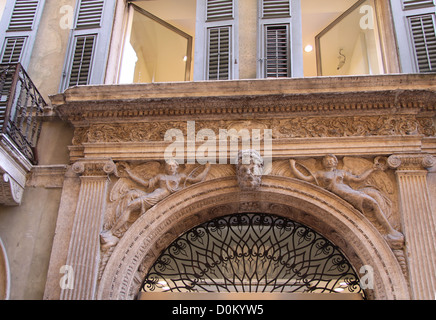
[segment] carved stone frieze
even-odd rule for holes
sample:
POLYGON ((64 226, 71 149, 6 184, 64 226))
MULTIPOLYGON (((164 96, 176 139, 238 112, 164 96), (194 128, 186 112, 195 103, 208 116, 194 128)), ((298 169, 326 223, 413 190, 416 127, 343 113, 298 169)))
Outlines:
MULTIPOLYGON (((298 117, 279 119, 261 119, 254 121, 230 121, 220 120, 214 121, 204 120, 196 121, 196 130, 206 128, 211 129, 218 135, 220 129, 234 129, 238 131, 243 128, 248 129, 272 129, 272 139, 300 138, 329 137, 385 136, 408 136, 413 135, 436 136, 436 129, 432 118, 418 118, 412 115, 403 116, 383 115, 383 116, 323 117, 298 117)), ((165 122, 143 122, 108 124, 93 124, 88 127, 76 127, 73 145, 80 145, 84 143, 121 142, 164 141, 165 132, 170 129, 178 129, 186 134, 186 121, 169 121, 165 122)))

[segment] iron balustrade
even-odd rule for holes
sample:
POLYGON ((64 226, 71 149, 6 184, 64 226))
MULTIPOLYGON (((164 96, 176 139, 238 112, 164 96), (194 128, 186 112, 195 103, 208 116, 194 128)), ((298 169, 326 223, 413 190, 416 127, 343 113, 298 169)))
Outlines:
POLYGON ((43 111, 47 104, 20 63, 16 64, 0 64, 0 126, 1 140, 5 135, 12 141, 20 152, 33 164, 37 163, 36 145, 41 131, 43 111))

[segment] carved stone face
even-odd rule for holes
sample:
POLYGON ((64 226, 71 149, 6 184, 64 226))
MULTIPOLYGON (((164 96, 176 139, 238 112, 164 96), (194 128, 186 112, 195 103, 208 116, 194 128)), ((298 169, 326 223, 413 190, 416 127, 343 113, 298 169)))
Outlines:
POLYGON ((175 175, 178 171, 179 164, 175 161, 170 161, 165 164, 165 170, 168 175, 175 175))
POLYGON ((236 164, 236 172, 238 180, 239 185, 242 190, 253 190, 260 186, 262 178, 263 173, 264 163, 262 158, 258 152, 254 150, 241 150, 238 155, 238 160, 236 164))
POLYGON ((327 155, 323 158, 322 162, 324 166, 326 169, 335 168, 337 166, 338 162, 336 156, 332 155, 327 155))

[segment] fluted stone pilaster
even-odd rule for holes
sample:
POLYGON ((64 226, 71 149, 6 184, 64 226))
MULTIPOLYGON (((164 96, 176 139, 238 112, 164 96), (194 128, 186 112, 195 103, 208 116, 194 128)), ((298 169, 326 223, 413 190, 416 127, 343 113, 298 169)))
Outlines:
POLYGON ((108 182, 109 182, 108 175, 115 172, 116 168, 115 164, 111 161, 106 159, 95 159, 91 160, 84 160, 76 162, 72 168, 75 173, 80 174, 81 183, 79 197, 74 219, 73 228, 68 251, 67 262, 67 266, 71 267, 74 273, 74 283, 72 288, 63 288, 61 292, 61 299, 68 300, 89 300, 94 299, 96 290, 98 271, 100 248, 99 236, 102 226, 105 209, 106 198, 108 182))
POLYGON ((419 300, 435 299, 436 287, 436 214, 431 206, 431 200, 427 183, 427 176, 428 172, 426 169, 432 167, 436 162, 434 157, 427 155, 418 155, 394 155, 388 158, 388 162, 391 168, 396 169, 396 173, 399 189, 403 228, 406 239, 406 246, 409 268, 409 276, 412 294, 413 298, 419 300))

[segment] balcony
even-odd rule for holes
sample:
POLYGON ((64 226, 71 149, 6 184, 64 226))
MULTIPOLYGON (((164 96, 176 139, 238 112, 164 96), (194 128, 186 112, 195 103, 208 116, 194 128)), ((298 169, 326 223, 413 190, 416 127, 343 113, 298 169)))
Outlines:
POLYGON ((11 205, 16 205, 20 203, 25 184, 25 176, 32 166, 37 164, 37 157, 36 146, 41 131, 43 110, 47 105, 43 98, 24 69, 20 64, 0 64, 0 173, 2 176, 0 183, 0 204, 11 205))

